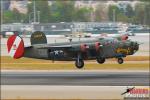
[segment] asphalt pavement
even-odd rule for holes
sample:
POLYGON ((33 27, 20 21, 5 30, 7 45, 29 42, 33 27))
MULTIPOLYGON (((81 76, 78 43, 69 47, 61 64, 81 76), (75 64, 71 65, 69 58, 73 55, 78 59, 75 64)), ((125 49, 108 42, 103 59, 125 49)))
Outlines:
POLYGON ((1 84, 4 85, 52 85, 77 86, 149 86, 149 72, 144 72, 128 71, 130 72, 122 71, 123 72, 115 71, 93 71, 64 71, 52 72, 44 71, 46 72, 40 71, 28 71, 22 72, 14 71, 6 72, 5 71, 1 73, 1 84))

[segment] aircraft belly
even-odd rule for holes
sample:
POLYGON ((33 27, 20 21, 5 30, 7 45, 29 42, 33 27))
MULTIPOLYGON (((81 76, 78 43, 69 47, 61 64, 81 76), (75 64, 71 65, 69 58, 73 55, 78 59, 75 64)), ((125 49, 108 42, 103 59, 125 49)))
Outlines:
POLYGON ((31 48, 25 48, 25 50, 24 57, 35 58, 39 58, 40 60, 40 58, 44 59, 48 59, 48 56, 47 49, 43 49, 31 48))
POLYGON ((95 50, 90 50, 88 54, 90 56, 88 57, 93 57, 97 56, 96 50, 94 49, 95 50))
POLYGON ((110 46, 106 46, 102 48, 100 52, 100 56, 106 58, 111 58, 115 56, 116 54, 116 47, 114 46, 108 45, 110 46))

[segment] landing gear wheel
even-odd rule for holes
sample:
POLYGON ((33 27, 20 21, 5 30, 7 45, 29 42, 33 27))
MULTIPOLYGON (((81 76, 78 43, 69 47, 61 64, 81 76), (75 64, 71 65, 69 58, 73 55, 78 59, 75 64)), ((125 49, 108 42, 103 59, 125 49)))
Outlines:
POLYGON ((84 61, 82 60, 76 60, 75 62, 75 66, 80 69, 83 68, 84 64, 84 61))
POLYGON ((122 58, 118 58, 118 63, 121 64, 122 64, 124 60, 122 58))
POLYGON ((105 62, 105 58, 97 58, 97 62, 100 64, 103 64, 105 62))

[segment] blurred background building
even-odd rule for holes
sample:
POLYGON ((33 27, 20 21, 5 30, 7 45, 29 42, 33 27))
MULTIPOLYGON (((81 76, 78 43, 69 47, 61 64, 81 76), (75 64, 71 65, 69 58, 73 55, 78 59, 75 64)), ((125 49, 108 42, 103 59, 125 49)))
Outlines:
POLYGON ((100 1, 92 0, 80 0, 74 1, 72 0, 62 1, 40 0, 1 0, 1 8, 2 6, 1 13, 1 21, 2 19, 1 31, 18 31, 22 33, 30 34, 35 31, 42 31, 46 33, 44 34, 63 34, 75 32, 85 32, 95 34, 108 33, 113 34, 117 34, 121 32, 119 31, 127 31, 135 33, 141 33, 139 32, 148 33, 150 24, 149 26, 150 18, 149 20, 150 12, 150 4, 141 0, 139 1, 135 0, 131 1, 116 1, 104 0, 100 1))

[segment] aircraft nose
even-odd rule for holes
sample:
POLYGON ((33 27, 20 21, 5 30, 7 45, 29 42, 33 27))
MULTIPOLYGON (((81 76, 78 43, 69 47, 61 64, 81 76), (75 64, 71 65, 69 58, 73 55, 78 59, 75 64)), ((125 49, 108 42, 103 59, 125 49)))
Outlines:
POLYGON ((136 42, 131 42, 131 46, 133 49, 133 50, 137 51, 139 48, 139 44, 136 42))
POLYGON ((135 44, 134 49, 137 50, 139 49, 139 45, 136 41, 135 44))

